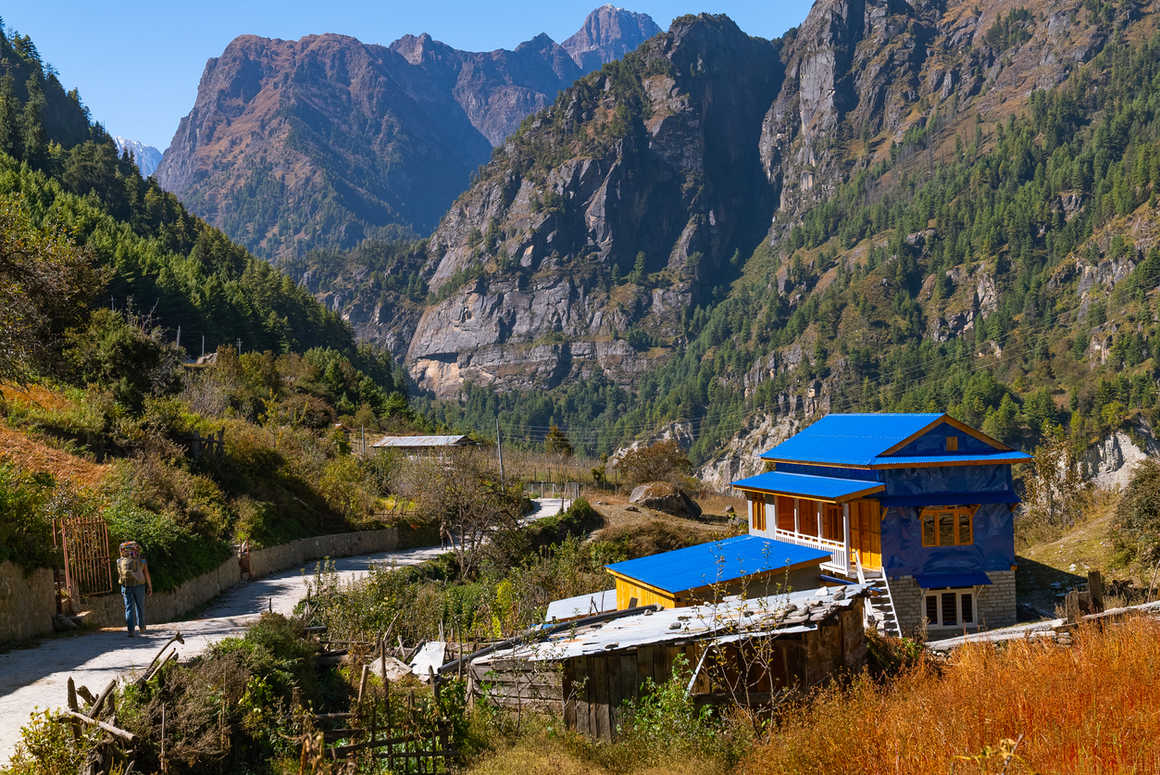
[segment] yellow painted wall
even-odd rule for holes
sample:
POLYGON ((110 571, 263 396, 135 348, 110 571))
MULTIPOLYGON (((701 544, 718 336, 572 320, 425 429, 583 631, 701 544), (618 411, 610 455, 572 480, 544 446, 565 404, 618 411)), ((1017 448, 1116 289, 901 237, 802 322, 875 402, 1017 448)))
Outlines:
POLYGON ((655 604, 659 605, 663 608, 674 608, 678 605, 674 597, 658 591, 620 578, 616 578, 617 610, 626 610, 633 606, 631 602, 632 598, 636 598, 635 606, 643 606, 655 604))

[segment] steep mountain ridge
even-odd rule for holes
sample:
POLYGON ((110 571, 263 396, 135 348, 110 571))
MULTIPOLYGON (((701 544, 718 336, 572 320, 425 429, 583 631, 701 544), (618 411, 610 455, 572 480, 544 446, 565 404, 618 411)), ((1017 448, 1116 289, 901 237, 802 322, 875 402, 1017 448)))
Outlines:
POLYGON ((1108 35, 1074 0, 1054 0, 1035 15, 1000 2, 982 6, 936 0, 911 5, 897 0, 821 0, 800 27, 773 44, 758 44, 721 17, 687 17, 612 68, 579 82, 497 151, 474 187, 460 197, 431 236, 425 274, 436 302, 425 309, 405 354, 415 379, 442 397, 459 395, 466 380, 520 390, 551 386, 599 370, 625 385, 682 340, 692 309, 720 297, 764 233, 776 243, 809 211, 832 196, 844 182, 877 169, 874 197, 892 189, 899 177, 941 159, 971 130, 989 132, 1011 113, 1026 109, 1029 88, 1050 88, 1098 51, 1108 35), (721 74, 705 63, 731 62, 721 74), (1006 38, 988 32, 1007 28, 1006 38))
MULTIPOLYGON (((371 236, 430 231, 453 199, 469 185, 471 174, 526 116, 550 104, 558 92, 583 74, 569 52, 542 34, 510 51, 462 52, 428 36, 405 36, 387 47, 363 43, 348 36, 325 34, 289 41, 241 35, 205 67, 194 108, 182 121, 157 171, 158 181, 194 211, 260 255, 280 262, 316 247, 349 248, 371 236)), ((605 56, 630 40, 614 23, 589 40, 591 54, 605 56)))
POLYGON ((458 200, 430 238, 425 273, 435 294, 446 296, 423 312, 406 356, 421 384, 444 396, 456 394, 463 379, 529 389, 600 369, 624 381, 647 367, 649 358, 621 335, 634 326, 647 341, 670 345, 710 276, 728 273, 731 254, 750 252, 765 230, 751 227, 768 219, 776 196, 762 178, 756 153, 762 111, 781 83, 776 45, 744 34, 728 18, 702 16, 677 20, 668 34, 646 42, 641 48, 571 87, 549 110, 529 120, 481 173, 479 182, 458 200), (615 277, 632 275, 632 282, 617 283, 615 277))

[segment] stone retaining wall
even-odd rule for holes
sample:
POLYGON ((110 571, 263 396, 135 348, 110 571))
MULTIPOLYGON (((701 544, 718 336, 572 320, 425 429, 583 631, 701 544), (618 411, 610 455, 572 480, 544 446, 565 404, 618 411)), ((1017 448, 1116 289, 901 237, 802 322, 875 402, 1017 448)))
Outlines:
MULTIPOLYGON (((340 557, 389 551, 398 547, 398 531, 392 527, 379 530, 335 534, 306 538, 250 552, 251 575, 255 578, 298 566, 326 557, 340 557)), ((228 588, 241 581, 237 558, 230 558, 216 569, 183 583, 177 589, 167 592, 157 592, 146 600, 145 611, 147 624, 179 621, 188 614, 206 604, 228 588)), ((86 599, 84 606, 90 609, 89 620, 100 626, 124 626, 124 613, 122 599, 119 593, 86 599)))
POLYGON ((26 573, 25 569, 8 561, 0 563, 0 643, 26 640, 53 632, 53 619, 56 609, 54 576, 51 569, 39 568, 26 573))

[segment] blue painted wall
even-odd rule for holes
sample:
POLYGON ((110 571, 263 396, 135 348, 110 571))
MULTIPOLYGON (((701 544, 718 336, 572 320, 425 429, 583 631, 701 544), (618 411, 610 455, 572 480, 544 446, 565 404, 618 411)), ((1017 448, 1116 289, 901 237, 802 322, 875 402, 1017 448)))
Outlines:
POLYGON ((886 485, 886 495, 915 495, 930 492, 1007 492, 1013 488, 1011 469, 1009 465, 981 465, 977 466, 960 466, 884 469, 877 471, 886 485))
POLYGON ((775 470, 784 473, 793 473, 840 478, 870 481, 882 481, 879 477, 879 471, 867 469, 848 468, 832 466, 780 462, 775 465, 775 470))
POLYGON ((947 423, 942 423, 890 456, 918 456, 941 455, 953 456, 957 454, 981 454, 994 453, 996 448, 970 435, 963 433, 947 423), (948 436, 958 437, 958 450, 950 453, 946 449, 946 440, 948 436))

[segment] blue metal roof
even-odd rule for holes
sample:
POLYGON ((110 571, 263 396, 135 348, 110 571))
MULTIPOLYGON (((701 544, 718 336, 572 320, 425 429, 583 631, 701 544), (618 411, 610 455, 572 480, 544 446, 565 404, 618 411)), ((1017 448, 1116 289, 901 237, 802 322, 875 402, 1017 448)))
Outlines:
POLYGON ((959 572, 916 574, 915 579, 919 587, 926 589, 961 588, 990 584, 991 582, 987 575, 981 571, 965 571, 959 572))
POLYGON ((763 458, 778 461, 861 467, 944 465, 949 463, 962 464, 1006 464, 1031 459, 1030 455, 1000 447, 992 453, 971 452, 916 456, 887 455, 886 453, 944 420, 961 429, 966 427, 942 413, 863 413, 827 415, 790 438, 762 454, 763 458))
POLYGON ((760 474, 733 482, 733 486, 742 489, 753 489, 774 493, 799 496, 837 502, 883 491, 886 486, 879 482, 773 471, 760 474))
POLYGON ((865 413, 861 414, 829 414, 763 454, 763 458, 844 465, 869 465, 886 450, 907 439, 944 416, 939 413, 897 414, 882 413, 865 413))
POLYGON ((667 592, 676 593, 717 583, 726 582, 759 573, 784 569, 806 563, 821 562, 830 558, 830 552, 753 535, 743 535, 616 563, 604 566, 610 571, 667 592))

